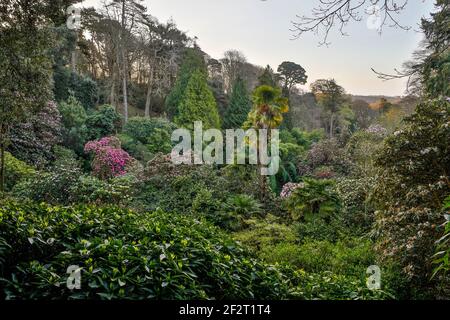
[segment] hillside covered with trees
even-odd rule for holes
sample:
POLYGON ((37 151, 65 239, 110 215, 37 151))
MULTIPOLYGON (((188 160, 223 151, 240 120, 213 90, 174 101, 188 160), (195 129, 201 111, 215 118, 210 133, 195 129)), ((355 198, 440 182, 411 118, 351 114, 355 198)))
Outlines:
POLYGON ((309 80, 302 61, 280 61, 278 68, 253 65, 239 49, 231 48, 221 57, 213 58, 171 20, 163 23, 150 14, 142 0, 108 0, 99 8, 67 11, 68 6, 80 4, 80 0, 3 0, 0 4, 0 300, 69 299, 301 299, 347 300, 368 299, 450 299, 450 149, 450 17, 448 0, 436 0, 436 12, 419 23, 425 39, 403 71, 411 79, 408 94, 402 97, 352 96, 331 76, 312 82, 308 91, 298 89, 309 80), (279 129, 280 141, 279 172, 272 176, 261 176, 258 165, 177 165, 171 162, 172 132, 178 128, 193 130, 194 121, 202 121, 204 129, 279 129), (81 288, 67 288, 67 267, 77 265, 81 273, 81 288), (368 282, 368 266, 379 266, 381 284, 374 289, 368 282), (79 26, 67 17, 82 18, 79 26))

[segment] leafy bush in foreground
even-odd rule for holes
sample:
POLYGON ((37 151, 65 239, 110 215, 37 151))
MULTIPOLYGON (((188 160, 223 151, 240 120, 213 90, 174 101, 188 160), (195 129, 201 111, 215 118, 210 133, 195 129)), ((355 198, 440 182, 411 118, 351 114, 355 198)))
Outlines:
POLYGON ((366 286, 365 281, 360 279, 343 275, 338 275, 331 272, 315 273, 307 273, 303 271, 299 271, 297 277, 301 279, 292 295, 298 295, 308 300, 375 300, 392 299, 396 298, 388 291, 384 290, 369 290, 366 286))
POLYGON ((0 297, 11 299, 150 299, 154 298, 171 299, 249 299, 256 298, 265 299, 286 297, 288 293, 287 282, 277 268, 267 266, 247 256, 244 250, 217 229, 207 223, 178 215, 171 215, 160 211, 150 214, 137 214, 131 211, 110 207, 81 206, 73 207, 61 207, 30 203, 20 204, 11 199, 0 202, 0 273, 2 291, 0 297), (81 290, 72 291, 66 288, 67 268, 71 265, 77 265, 82 268, 81 290))

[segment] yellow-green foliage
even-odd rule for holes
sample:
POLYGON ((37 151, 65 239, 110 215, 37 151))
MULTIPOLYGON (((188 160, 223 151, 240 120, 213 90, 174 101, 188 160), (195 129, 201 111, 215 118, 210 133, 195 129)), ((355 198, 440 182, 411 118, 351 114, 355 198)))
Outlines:
POLYGON ((6 190, 11 190, 13 186, 23 179, 32 175, 35 173, 35 169, 24 162, 15 158, 15 157, 8 152, 5 152, 5 182, 6 190))
POLYGON ((296 239, 296 235, 294 230, 288 226, 280 223, 276 217, 269 214, 264 220, 254 219, 246 220, 248 228, 243 231, 234 234, 234 239, 240 242, 244 245, 254 250, 258 251, 267 246, 271 245, 275 245, 279 243, 293 243, 296 239))
POLYGON ((216 102, 213 94, 210 88, 209 88, 204 74, 199 71, 195 71, 192 75, 185 91, 178 110, 178 116, 175 117, 175 123, 178 125, 189 129, 193 129, 193 125, 195 121, 202 121, 204 129, 214 128, 219 129, 220 127, 220 120, 216 102))

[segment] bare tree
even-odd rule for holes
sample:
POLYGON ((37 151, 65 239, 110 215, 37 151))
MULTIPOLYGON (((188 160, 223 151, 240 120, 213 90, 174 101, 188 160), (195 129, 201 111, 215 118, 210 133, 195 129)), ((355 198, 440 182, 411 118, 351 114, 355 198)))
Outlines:
POLYGON ((234 83, 239 76, 241 76, 242 67, 246 62, 246 58, 242 52, 235 50, 229 50, 224 53, 224 57, 221 61, 224 67, 224 79, 225 91, 228 92, 230 91, 234 83))
POLYGON ((110 2, 104 4, 106 14, 110 20, 119 22, 120 26, 118 34, 118 57, 120 69, 122 77, 123 109, 125 124, 128 120, 128 79, 131 73, 128 66, 131 66, 129 52, 135 40, 134 35, 138 26, 145 20, 147 8, 141 4, 143 0, 113 0, 110 2))
POLYGON ((299 20, 292 23, 293 27, 291 30, 294 34, 294 39, 296 39, 306 32, 313 32, 322 36, 321 44, 328 44, 328 39, 329 33, 333 28, 337 28, 342 35, 346 35, 345 28, 349 22, 356 22, 361 21, 363 16, 378 16, 380 20, 378 31, 381 32, 384 26, 396 27, 407 30, 411 27, 402 25, 395 16, 406 8, 408 0, 319 0, 318 6, 314 7, 310 16, 296 16, 299 20))
POLYGON ((166 24, 161 24, 154 18, 149 16, 145 23, 145 28, 143 28, 143 37, 141 41, 147 65, 147 91, 145 109, 145 116, 150 117, 151 99, 154 94, 163 95, 166 90, 168 91, 171 85, 172 75, 174 75, 176 70, 175 65, 177 64, 177 60, 186 44, 189 39, 184 33, 177 29, 175 23, 170 21, 166 24))

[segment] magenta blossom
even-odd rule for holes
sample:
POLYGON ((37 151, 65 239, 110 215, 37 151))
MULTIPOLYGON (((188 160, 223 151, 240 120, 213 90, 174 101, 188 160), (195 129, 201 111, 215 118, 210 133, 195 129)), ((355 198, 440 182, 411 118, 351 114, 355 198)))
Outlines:
POLYGON ((131 156, 121 148, 120 142, 117 137, 106 137, 99 140, 91 141, 86 144, 84 150, 87 153, 93 153, 94 157, 92 165, 93 174, 102 179, 106 179, 122 175, 126 173, 125 167, 133 160, 131 156))

